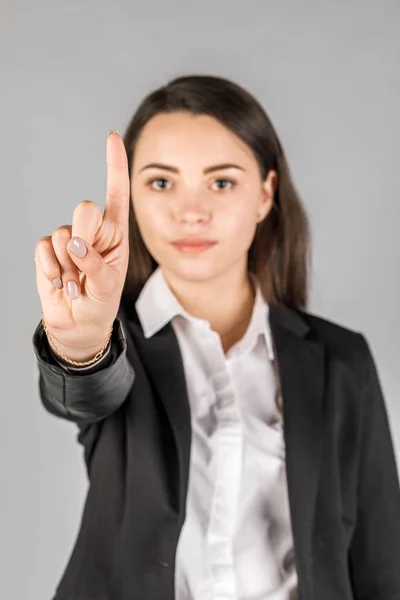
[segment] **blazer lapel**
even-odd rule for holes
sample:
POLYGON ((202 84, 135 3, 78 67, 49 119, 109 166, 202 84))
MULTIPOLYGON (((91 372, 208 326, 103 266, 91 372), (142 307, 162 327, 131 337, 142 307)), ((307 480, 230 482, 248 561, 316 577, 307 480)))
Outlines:
POLYGON ((145 338, 136 311, 133 320, 129 320, 129 329, 134 339, 134 343, 151 381, 154 385, 158 395, 163 404, 168 419, 175 438, 177 448, 179 465, 179 480, 177 484, 179 488, 179 512, 183 522, 185 514, 186 498, 189 474, 191 441, 191 423, 190 406, 187 393, 185 374, 179 345, 171 323, 167 323, 164 327, 149 338, 145 338))
POLYGON ((325 346, 321 342, 304 338, 309 328, 299 313, 282 304, 270 308, 269 318, 278 367, 283 404, 284 437, 286 448, 286 466, 288 491, 294 542, 295 557, 302 599, 312 597, 312 535, 316 497, 322 450, 322 405, 324 385, 325 346))

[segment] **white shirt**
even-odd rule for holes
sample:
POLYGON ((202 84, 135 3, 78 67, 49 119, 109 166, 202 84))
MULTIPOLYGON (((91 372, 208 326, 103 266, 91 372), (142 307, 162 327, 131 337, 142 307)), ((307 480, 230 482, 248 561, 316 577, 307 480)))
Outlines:
POLYGON ((274 355, 268 317, 269 309, 256 279, 252 276, 256 289, 256 296, 250 324, 244 336, 224 354, 219 335, 211 329, 208 321, 192 317, 182 307, 165 280, 162 270, 159 266, 145 284, 135 304, 145 337, 150 337, 171 320, 182 355, 191 415, 192 437, 186 516, 177 547, 175 578, 176 600, 292 600, 297 597, 297 578, 293 555, 293 543, 287 491, 285 450, 281 415, 275 403, 276 384, 273 367, 274 355))

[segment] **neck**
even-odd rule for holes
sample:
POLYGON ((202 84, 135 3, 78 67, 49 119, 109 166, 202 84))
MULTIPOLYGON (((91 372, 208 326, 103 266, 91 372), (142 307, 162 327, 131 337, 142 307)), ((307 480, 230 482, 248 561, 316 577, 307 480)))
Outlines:
POLYGON ((237 270, 225 273, 205 282, 183 280, 174 276, 174 274, 163 270, 164 277, 176 297, 185 310, 192 316, 209 322, 212 330, 218 333, 225 353, 231 346, 242 338, 249 324, 254 306, 255 290, 246 268, 241 271, 237 270))

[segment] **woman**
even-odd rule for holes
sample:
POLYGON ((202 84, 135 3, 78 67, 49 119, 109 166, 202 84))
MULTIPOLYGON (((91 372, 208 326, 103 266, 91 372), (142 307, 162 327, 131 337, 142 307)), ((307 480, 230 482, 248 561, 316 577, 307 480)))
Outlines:
POLYGON ((37 284, 44 315, 33 336, 39 366, 41 399, 48 412, 77 424, 90 484, 77 540, 54 600, 178 600, 400 599, 400 489, 388 419, 376 367, 365 336, 307 312, 309 237, 308 221, 292 180, 281 144, 263 108, 248 92, 232 82, 212 76, 181 76, 145 98, 131 120, 123 141, 115 131, 107 140, 107 191, 104 215, 95 204, 84 200, 76 206, 71 225, 61 227, 39 241, 36 248, 37 284))

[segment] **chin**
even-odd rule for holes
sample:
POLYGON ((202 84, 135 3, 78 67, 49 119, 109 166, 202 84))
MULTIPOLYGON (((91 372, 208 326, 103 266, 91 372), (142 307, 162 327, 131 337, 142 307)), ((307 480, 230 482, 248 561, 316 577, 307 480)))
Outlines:
POLYGON ((199 261, 200 257, 196 257, 196 261, 190 256, 190 260, 183 258, 177 258, 167 264, 162 262, 161 267, 170 272, 175 277, 183 280, 197 282, 208 281, 219 275, 225 269, 218 268, 215 260, 206 260, 202 257, 199 261))

